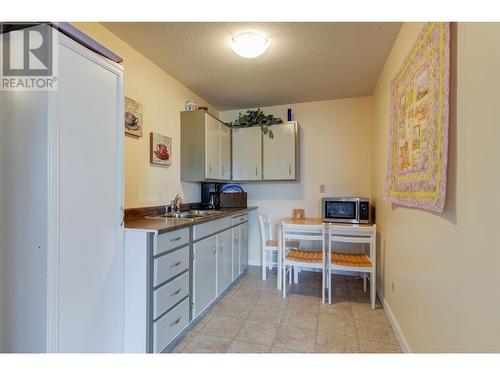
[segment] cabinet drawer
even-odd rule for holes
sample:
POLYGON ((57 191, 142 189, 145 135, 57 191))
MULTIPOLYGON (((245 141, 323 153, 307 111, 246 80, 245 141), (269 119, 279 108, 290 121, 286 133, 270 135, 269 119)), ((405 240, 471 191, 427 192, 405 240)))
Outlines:
POLYGON ((231 226, 231 217, 219 219, 218 220, 212 221, 194 226, 193 240, 197 240, 208 236, 212 234, 223 230, 231 226))
POLYGON ((189 268, 189 245, 182 248, 166 254, 154 259, 154 267, 153 286, 155 287, 189 268))
POLYGON ((159 320, 153 324, 153 350, 157 353, 163 350, 189 323, 189 299, 187 298, 159 320))
POLYGON ((157 237, 156 246, 154 251, 154 255, 156 255, 177 247, 181 246, 189 242, 189 228, 183 229, 158 235, 157 237))
POLYGON ((154 319, 155 319, 189 294, 189 272, 187 272, 163 286, 153 292, 153 303, 154 319))
POLYGON ((243 214, 245 215, 236 216, 232 218, 232 225, 235 225, 248 221, 248 216, 247 214, 243 214))

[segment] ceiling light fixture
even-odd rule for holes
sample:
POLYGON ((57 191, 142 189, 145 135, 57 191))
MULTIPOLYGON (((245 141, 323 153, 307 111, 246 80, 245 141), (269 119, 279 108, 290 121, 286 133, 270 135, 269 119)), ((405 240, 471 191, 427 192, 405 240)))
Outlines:
POLYGON ((266 51, 269 46, 270 42, 264 35, 254 32, 243 32, 233 37, 231 41, 230 45, 233 51, 240 56, 246 58, 255 58, 261 55, 266 51))

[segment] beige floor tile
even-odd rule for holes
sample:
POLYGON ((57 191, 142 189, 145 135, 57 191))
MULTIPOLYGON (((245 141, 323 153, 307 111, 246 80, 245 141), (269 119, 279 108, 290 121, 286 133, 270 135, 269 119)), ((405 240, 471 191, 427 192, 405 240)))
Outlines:
POLYGON ((184 353, 225 353, 230 346, 232 339, 228 338, 198 334, 185 347, 182 351, 184 353))
POLYGON ((328 334, 323 335, 321 332, 318 332, 318 339, 316 343, 316 352, 329 353, 354 353, 359 352, 359 348, 358 341, 356 337, 328 334))
POLYGON ((284 315, 281 323, 281 327, 295 327, 303 329, 312 330, 316 330, 318 323, 318 317, 317 313, 300 310, 287 309, 284 315))
POLYGON ((248 342, 242 341, 234 340, 228 349, 226 353, 269 353, 271 350, 271 345, 265 345, 248 342))
POLYGON ((205 335, 221 337, 230 338, 234 338, 242 325, 245 319, 233 318, 228 316, 214 315, 206 324, 200 332, 200 333, 205 335))
POLYGON ((372 321, 380 323, 389 324, 391 324, 390 323, 384 310, 380 308, 378 309, 374 309, 374 310, 370 308, 369 310, 361 311, 360 312, 356 311, 354 314, 355 319, 372 321))
POLYGON ((278 308, 286 308, 288 303, 288 300, 282 297, 282 295, 278 294, 263 294, 257 303, 257 305, 264 305, 273 307, 278 308))
POLYGON ((284 309, 274 307, 270 306, 260 305, 256 305, 254 309, 250 314, 246 320, 253 321, 262 321, 267 322, 277 328, 281 322, 284 313, 284 309))
POLYGON ((325 337, 329 335, 340 335, 345 336, 356 337, 357 336, 356 331, 354 320, 350 318, 344 319, 339 319, 333 315, 325 314, 320 314, 318 321, 318 336, 325 337))
POLYGON ((362 320, 355 320, 357 334, 359 339, 363 339, 389 344, 398 345, 397 339, 393 331, 391 326, 387 324, 370 321, 362 320))
POLYGON ((272 348, 271 349, 271 353, 314 353, 314 351, 312 350, 306 351, 295 345, 290 345, 274 344, 272 348))
POLYGON ((339 302, 331 304, 320 304, 319 309, 319 314, 331 315, 338 319, 353 319, 353 314, 350 302, 346 301, 341 301, 343 302, 339 302))
POLYGON ((290 295, 288 298, 288 304, 287 309, 302 310, 310 312, 319 312, 319 305, 322 299, 313 297, 298 295, 290 295))
POLYGON ((279 327, 273 346, 279 347, 293 351, 308 353, 313 352, 315 347, 316 333, 315 331, 302 329, 293 327, 279 327))
POLYGON ((238 332, 235 340, 243 341, 260 344, 267 345, 271 346, 274 341, 277 332, 277 328, 275 324, 263 321, 246 321, 242 326, 238 332))
MULTIPOLYGON (((372 310, 371 303, 368 301, 363 303, 355 302, 351 302, 351 306, 354 314, 372 310)), ((375 305, 376 309, 383 309, 382 306, 378 300, 377 300, 375 305)))
POLYGON ((235 318, 246 319, 255 306, 252 304, 241 303, 241 304, 236 301, 226 302, 222 302, 215 306, 213 310, 213 315, 221 315, 235 318))
POLYGON ((359 339, 358 342, 359 342, 360 352, 365 353, 402 353, 399 345, 386 344, 362 339, 359 339))

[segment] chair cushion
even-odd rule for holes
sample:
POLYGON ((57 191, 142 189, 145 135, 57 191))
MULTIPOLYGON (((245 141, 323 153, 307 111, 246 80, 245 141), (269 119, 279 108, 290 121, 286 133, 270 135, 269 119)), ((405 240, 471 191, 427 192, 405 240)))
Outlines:
POLYGON ((360 267, 371 267, 372 263, 371 262, 367 255, 360 253, 348 253, 332 252, 332 258, 331 260, 332 264, 343 266, 360 267))
POLYGON ((323 255, 322 251, 314 250, 297 250, 291 249, 293 250, 289 250, 286 256, 286 260, 295 262, 310 263, 323 263, 323 255))
MULTIPOLYGON (((289 248, 299 248, 300 244, 300 242, 298 241, 287 241, 286 243, 286 247, 289 248)), ((267 246, 274 247, 278 248, 278 240, 267 240, 266 243, 267 246)))

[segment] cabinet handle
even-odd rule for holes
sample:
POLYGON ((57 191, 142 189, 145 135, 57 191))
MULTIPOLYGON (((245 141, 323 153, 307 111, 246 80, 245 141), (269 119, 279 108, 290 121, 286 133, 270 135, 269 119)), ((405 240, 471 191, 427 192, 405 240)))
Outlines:
POLYGON ((175 321, 170 324, 170 326, 172 326, 176 325, 180 322, 181 318, 182 317, 178 317, 175 321))
POLYGON ((289 174, 291 177, 291 165, 289 165, 289 174))
POLYGON ((122 217, 120 226, 123 226, 125 218, 125 215, 123 206, 120 207, 121 213, 121 215, 122 217))
POLYGON ((258 177, 258 166, 256 166, 255 173, 256 177, 258 177))
POLYGON ((169 241, 174 242, 181 240, 179 239, 183 238, 180 236, 175 238, 174 238, 169 241))
POLYGON ((174 292, 170 294, 170 297, 172 297, 179 294, 182 290, 180 287, 179 289, 178 289, 174 292))
POLYGON ((224 247, 222 244, 220 247, 220 251, 222 252, 224 247))
POLYGON ((213 255, 217 254, 216 253, 216 246, 214 243, 213 248, 213 255))
POLYGON ((175 263, 170 265, 170 269, 171 268, 179 266, 179 265, 183 262, 179 261, 175 263))
POLYGON ((211 164, 209 161, 208 170, 209 170, 209 174, 211 174, 212 171, 211 164))

